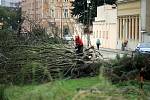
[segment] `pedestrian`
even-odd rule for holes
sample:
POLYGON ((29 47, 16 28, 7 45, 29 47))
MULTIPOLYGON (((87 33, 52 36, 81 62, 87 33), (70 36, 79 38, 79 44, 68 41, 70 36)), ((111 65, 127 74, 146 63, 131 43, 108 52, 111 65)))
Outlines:
POLYGON ((144 79, 144 68, 141 68, 140 73, 140 89, 143 89, 144 79))
POLYGON ((97 47, 98 51, 99 49, 100 44, 101 46, 100 40, 101 39, 97 39, 96 43, 97 47))
POLYGON ((122 51, 125 51, 127 48, 128 40, 124 40, 126 41, 122 42, 122 48, 121 46, 122 51))
POLYGON ((75 48, 77 49, 76 53, 82 55, 83 55, 83 41, 82 40, 79 36, 75 36, 75 43, 76 47, 75 48))

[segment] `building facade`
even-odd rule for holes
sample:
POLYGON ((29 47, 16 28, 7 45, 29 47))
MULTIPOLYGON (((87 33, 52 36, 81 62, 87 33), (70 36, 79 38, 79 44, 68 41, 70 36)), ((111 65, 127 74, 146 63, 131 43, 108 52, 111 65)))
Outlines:
POLYGON ((104 5, 97 8, 97 17, 96 17, 94 22, 93 23, 93 35, 91 35, 91 44, 96 45, 96 40, 99 39, 100 39, 101 43, 101 47, 106 48, 116 49, 117 41, 117 8, 113 5, 104 5))
POLYGON ((150 42, 150 39, 148 34, 150 31, 149 32, 150 24, 149 26, 150 20, 149 12, 150 8, 149 6, 148 8, 148 2, 149 4, 150 0, 118 0, 118 11, 117 17, 118 21, 118 35, 117 48, 120 49, 124 41, 128 41, 127 49, 129 50, 133 50, 139 42, 150 42))
MULTIPOLYGON (((47 29, 47 33, 48 31, 49 35, 52 30, 52 27, 55 26, 55 27, 59 33, 59 36, 63 37, 64 35, 71 34, 73 33, 73 29, 74 21, 71 16, 71 12, 70 10, 72 6, 71 5, 71 0, 22 0, 22 8, 23 16, 25 16, 29 18, 29 19, 38 22, 36 23, 40 23, 41 26, 47 29)), ((26 26, 28 30, 31 30, 31 28, 27 20, 24 25, 25 28, 26 26)))
POLYGON ((149 3, 150 5, 150 0, 141 0, 141 28, 142 40, 140 41, 145 42, 150 42, 150 10, 149 12, 150 8, 149 3))

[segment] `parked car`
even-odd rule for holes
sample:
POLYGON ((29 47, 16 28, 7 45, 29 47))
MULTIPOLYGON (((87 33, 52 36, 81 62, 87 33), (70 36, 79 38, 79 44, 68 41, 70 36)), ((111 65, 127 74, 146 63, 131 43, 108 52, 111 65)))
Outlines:
POLYGON ((68 35, 65 35, 64 38, 64 40, 69 41, 73 41, 73 37, 68 35))
POLYGON ((73 44, 74 38, 71 36, 67 35, 62 38, 67 42, 65 43, 72 44, 73 44))
POLYGON ((136 53, 143 54, 150 54, 150 43, 148 42, 146 43, 140 43, 136 46, 135 51, 136 53))

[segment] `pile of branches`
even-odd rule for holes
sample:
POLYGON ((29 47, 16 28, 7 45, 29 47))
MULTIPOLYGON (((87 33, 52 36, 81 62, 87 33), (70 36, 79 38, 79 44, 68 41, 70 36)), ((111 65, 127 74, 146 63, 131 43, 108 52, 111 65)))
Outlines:
POLYGON ((10 31, 3 32, 0 34, 0 67, 0 84, 10 84, 8 83, 15 84, 19 84, 36 83, 40 83, 47 82, 62 78, 73 78, 90 75, 94 75, 99 73, 99 71, 100 63, 85 62, 83 59, 79 59, 72 48, 62 42, 60 42, 60 39, 54 39, 43 36, 42 35, 42 39, 40 35, 37 39, 37 37, 38 33, 34 34, 30 33, 28 36, 24 35, 18 37, 17 33, 10 31), (44 42, 43 40, 44 37, 44 42))
POLYGON ((118 55, 117 55, 115 60, 110 61, 109 63, 105 64, 104 73, 104 75, 108 77, 112 82, 112 83, 116 83, 125 81, 139 79, 139 75, 141 68, 144 68, 144 78, 150 80, 150 66, 149 68, 150 64, 150 57, 147 55, 136 54, 132 57, 125 54, 123 57, 121 57, 118 55))
POLYGON ((45 36, 37 37, 39 34, 35 34, 29 33, 31 34, 27 36, 29 37, 23 35, 18 37, 17 33, 14 32, 10 30, 4 30, 0 32, 0 67, 0 83, 3 84, 14 83, 14 84, 40 82, 50 81, 61 76, 62 71, 61 67, 65 67, 70 66, 72 65, 71 61, 65 59, 69 58, 67 57, 71 58, 71 55, 66 55, 65 57, 65 53, 64 53, 66 49, 65 45, 59 44, 59 40, 57 43, 57 39, 55 39, 49 38, 45 36), (65 63, 66 60, 69 63, 65 63), (44 37, 44 42, 43 40, 44 37))

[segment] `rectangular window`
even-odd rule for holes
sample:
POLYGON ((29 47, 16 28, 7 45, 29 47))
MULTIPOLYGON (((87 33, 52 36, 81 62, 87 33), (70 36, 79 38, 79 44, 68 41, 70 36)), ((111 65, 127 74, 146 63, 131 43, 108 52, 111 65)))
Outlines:
POLYGON ((95 38, 95 32, 93 32, 93 38, 95 38))
POLYGON ((98 31, 97 29, 96 37, 98 37, 98 31))
POLYGON ((67 18, 68 18, 68 9, 64 9, 64 17, 67 18))
POLYGON ((68 0, 64 0, 64 2, 68 2, 68 0))
POLYGON ((100 37, 98 38, 101 38, 101 30, 100 33, 100 37))
POLYGON ((106 39, 108 39, 108 30, 106 33, 106 39))
POLYGON ((51 17, 54 17, 54 9, 51 9, 51 17))

